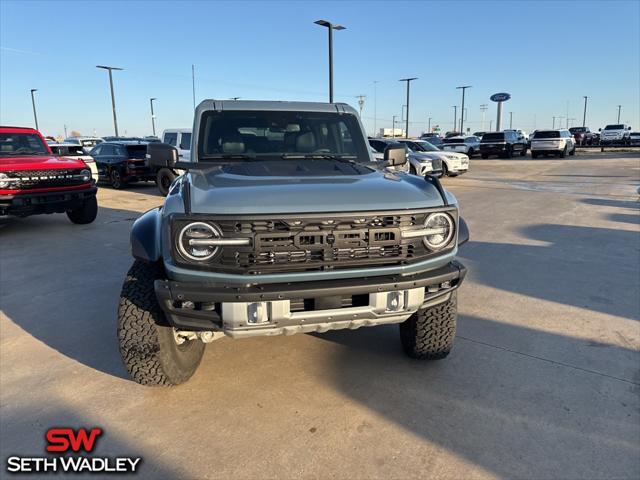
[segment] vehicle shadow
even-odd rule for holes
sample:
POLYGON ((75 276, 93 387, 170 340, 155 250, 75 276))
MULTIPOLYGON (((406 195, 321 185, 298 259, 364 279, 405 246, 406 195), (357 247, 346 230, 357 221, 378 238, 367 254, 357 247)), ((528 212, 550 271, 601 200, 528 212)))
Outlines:
MULTIPOLYGON (((341 330, 314 335, 319 339, 343 346, 327 365, 334 383, 343 394, 423 439, 427 444, 415 444, 415 455, 428 455, 434 449, 443 448, 502 478, 633 478, 640 470, 639 426, 631 419, 639 409, 640 379, 637 368, 640 352, 611 345, 598 344, 566 336, 536 330, 463 314, 459 319, 457 338, 452 354, 444 361, 425 362, 409 359, 401 352, 396 325, 360 330, 356 333, 341 330), (593 371, 587 372, 578 366, 587 364, 593 371), (620 378, 608 377, 614 371, 620 378)), ((381 425, 367 425, 373 438, 381 425)), ((368 442, 368 436, 361 435, 362 442, 368 442)))
POLYGON ((521 227, 520 232, 527 238, 549 244, 546 246, 471 241, 462 248, 459 255, 463 262, 467 260, 478 266, 470 270, 470 278, 479 283, 499 289, 559 303, 590 309, 635 320, 640 320, 640 298, 637 294, 640 289, 640 244, 637 232, 631 230, 546 224, 521 227), (600 276, 601 272, 609 272, 604 276, 600 276))
POLYGON ((580 199, 579 201, 586 204, 591 205, 611 207, 626 208, 640 210, 640 201, 636 200, 632 201, 628 200, 617 200, 598 198, 588 198, 584 199, 580 199))
POLYGON ((627 223, 631 224, 636 225, 640 224, 640 214, 629 214, 615 213, 613 214, 608 214, 607 217, 609 220, 622 223, 627 223))
MULTIPOLYGON (((75 429, 100 427, 103 432, 97 439, 92 453, 88 454, 83 451, 73 455, 90 457, 111 458, 118 457, 141 458, 137 465, 135 474, 123 475, 128 478, 184 478, 184 470, 164 464, 157 452, 150 448, 145 448, 145 442, 135 441, 135 436, 124 438, 118 431, 122 431, 122 426, 112 427, 100 417, 91 418, 81 417, 76 410, 56 404, 57 399, 51 399, 51 403, 33 408, 15 405, 4 406, 2 418, 0 422, 0 457, 5 468, 8 457, 15 456, 30 458, 41 457, 51 458, 63 456, 46 452, 47 441, 45 436, 48 428, 61 427, 75 429)), ((82 478, 92 476, 83 471, 82 478)))
POLYGON ((120 358, 116 334, 117 309, 120 292, 126 273, 133 260, 130 254, 129 237, 131 226, 141 212, 100 207, 96 221, 88 225, 72 225, 64 215, 42 215, 12 220, 0 231, 3 247, 0 251, 0 288, 3 312, 9 320, 37 339, 64 355, 101 372, 124 379, 129 379, 120 358))

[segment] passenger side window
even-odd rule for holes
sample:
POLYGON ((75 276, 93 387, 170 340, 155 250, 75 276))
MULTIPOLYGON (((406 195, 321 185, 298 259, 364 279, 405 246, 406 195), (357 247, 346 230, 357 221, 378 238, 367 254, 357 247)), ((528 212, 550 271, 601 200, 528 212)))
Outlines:
POLYGON ((91 149, 90 155, 94 156, 101 155, 102 146, 100 145, 98 146, 96 146, 92 151, 91 149))
POLYGON ((370 144, 374 149, 375 151, 379 153, 383 153, 384 151, 385 146, 384 142, 376 141, 371 141, 370 144))
POLYGON ((177 133, 165 133, 163 141, 168 144, 173 146, 176 147, 177 143, 177 133))
POLYGON ((101 155, 106 156, 110 156, 114 155, 114 150, 113 145, 104 145, 102 146, 101 155))
POLYGON ((118 145, 119 146, 115 146, 115 155, 118 156, 128 156, 125 147, 118 145))
POLYGON ((179 148, 182 150, 188 150, 190 149, 191 139, 191 133, 182 133, 181 135, 181 139, 179 148))

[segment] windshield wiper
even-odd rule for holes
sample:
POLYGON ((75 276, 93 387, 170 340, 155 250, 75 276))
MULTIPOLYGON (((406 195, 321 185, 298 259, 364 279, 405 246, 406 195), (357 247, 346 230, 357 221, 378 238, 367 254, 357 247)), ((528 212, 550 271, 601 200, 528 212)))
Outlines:
POLYGON ((335 160, 344 162, 349 163, 355 163, 358 157, 355 155, 324 154, 320 153, 308 154, 288 154, 286 153, 281 155, 281 159, 322 159, 335 160))
POLYGON ((213 160, 211 161, 220 160, 257 160, 256 155, 242 154, 222 154, 218 155, 212 155, 204 156, 199 158, 200 161, 204 161, 213 160))

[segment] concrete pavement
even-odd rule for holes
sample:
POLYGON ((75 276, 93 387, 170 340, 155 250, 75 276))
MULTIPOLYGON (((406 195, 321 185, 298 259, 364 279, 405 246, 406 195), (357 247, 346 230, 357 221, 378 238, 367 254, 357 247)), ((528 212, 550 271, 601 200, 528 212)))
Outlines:
POLYGON ((472 160, 470 173, 443 181, 458 197, 471 232, 471 241, 461 249, 461 260, 470 271, 459 293, 459 328, 455 347, 448 359, 434 363, 416 362, 402 356, 396 326, 283 337, 217 341, 209 346, 199 370, 189 382, 172 390, 142 387, 129 380, 121 363, 115 333, 117 301, 123 278, 131 263, 127 236, 133 220, 143 211, 162 202, 151 183, 122 191, 100 188, 100 213, 94 225, 74 226, 62 215, 33 217, 12 222, 0 230, 0 454, 4 466, 7 455, 43 455, 45 430, 52 426, 101 426, 105 431, 95 454, 102 456, 129 455, 145 457, 140 472, 144 478, 630 478, 640 478, 640 206, 635 191, 640 181, 640 157, 627 152, 549 160, 472 160))

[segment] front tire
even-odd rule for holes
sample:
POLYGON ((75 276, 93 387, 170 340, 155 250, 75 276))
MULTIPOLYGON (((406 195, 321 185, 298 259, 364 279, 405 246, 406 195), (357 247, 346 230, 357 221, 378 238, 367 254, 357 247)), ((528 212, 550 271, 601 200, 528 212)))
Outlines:
POLYGON ((453 290, 449 300, 434 306, 419 310, 408 319, 399 324, 401 344, 406 355, 412 358, 426 360, 444 359, 451 351, 455 337, 457 320, 457 292, 453 290))
POLYGON ((177 344, 173 328, 168 325, 156 297, 154 289, 154 281, 162 277, 161 269, 158 265, 146 263, 136 260, 128 273, 122 289, 118 313, 118 326, 117 331, 121 355, 125 366, 133 380, 143 385, 170 386, 181 384, 191 377, 201 362, 205 345, 199 340, 187 340, 181 344, 177 344))
POLYGON ((98 211, 98 207, 97 200, 95 196, 93 196, 84 201, 81 207, 66 212, 69 219, 72 223, 77 224, 87 224, 92 223, 95 219, 97 215, 98 211))
POLYGON ((171 170, 167 168, 161 168, 158 172, 156 178, 156 183, 160 192, 161 192, 164 197, 168 194, 170 186, 176 177, 175 173, 171 170))

